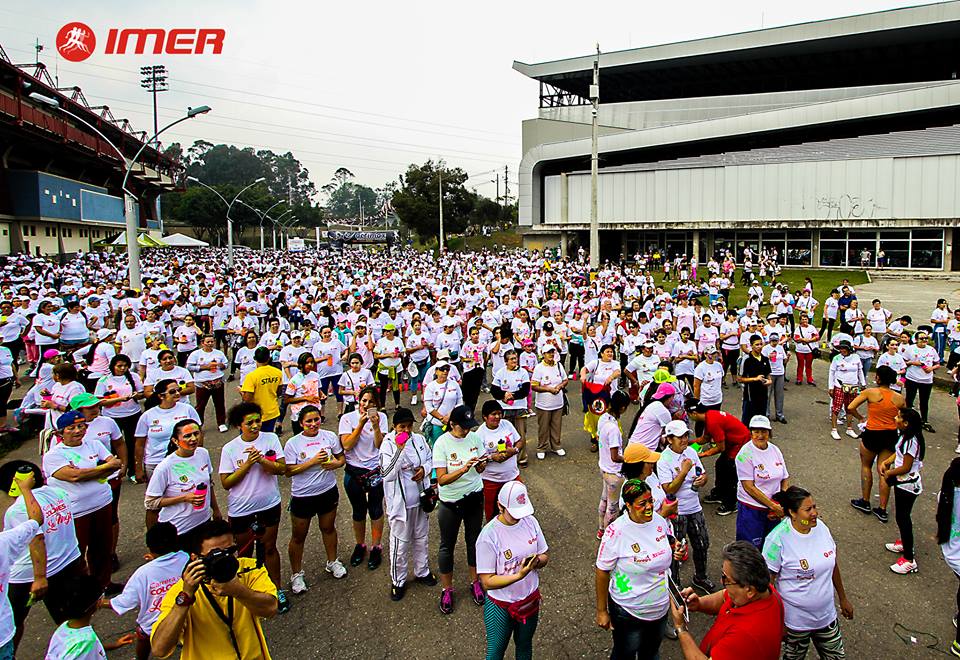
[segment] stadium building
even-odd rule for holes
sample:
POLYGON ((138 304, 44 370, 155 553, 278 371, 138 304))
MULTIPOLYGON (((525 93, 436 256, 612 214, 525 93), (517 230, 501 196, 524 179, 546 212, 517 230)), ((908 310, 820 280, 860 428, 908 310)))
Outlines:
MULTIPOLYGON (((31 93, 55 100, 65 109, 89 122, 131 159, 143 147, 146 133, 134 131, 126 119, 115 119, 107 106, 89 106, 80 87, 62 87, 53 80, 42 63, 14 64, 0 46, 0 254, 26 252, 32 255, 65 255, 93 249, 94 244, 118 236, 125 228, 123 193, 123 164, 115 150, 90 128, 67 114, 31 99, 31 93)), ((127 186, 138 199, 138 214, 142 234, 159 229, 156 200, 159 195, 175 188, 183 166, 151 147, 145 148, 132 172, 127 186)))
MULTIPOLYGON (((598 209, 601 259, 633 254, 652 247, 705 259, 719 249, 730 249, 741 260, 744 248, 776 247, 787 266, 857 267, 868 252, 871 267, 882 250, 889 267, 960 271, 960 248, 952 249, 960 214, 960 2, 955 1, 602 54, 600 58, 598 209)), ((591 106, 588 99, 594 55, 536 64, 514 63, 514 69, 540 82, 538 117, 523 123, 523 157, 519 173, 519 215, 528 247, 588 248, 590 213, 591 106)))

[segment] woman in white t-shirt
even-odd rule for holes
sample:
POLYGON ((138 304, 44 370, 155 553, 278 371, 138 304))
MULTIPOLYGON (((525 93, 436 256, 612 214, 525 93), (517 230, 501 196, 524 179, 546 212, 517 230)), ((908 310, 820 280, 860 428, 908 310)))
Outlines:
POLYGON ((378 360, 377 378, 379 385, 380 408, 385 408, 387 391, 391 390, 395 408, 399 407, 400 397, 400 376, 402 369, 402 356, 406 354, 406 348, 402 339, 397 336, 397 325, 391 321, 383 326, 383 335, 376 343, 373 350, 374 358, 378 360))
POLYGON ((562 422, 565 404, 565 389, 569 381, 568 377, 559 358, 559 350, 552 344, 545 347, 542 361, 535 366, 531 378, 531 387, 535 395, 535 407, 538 425, 538 439, 537 458, 541 460, 545 458, 545 451, 551 451, 558 456, 565 456, 565 451, 561 446, 562 422))
POLYGON ((83 386, 78 380, 78 373, 73 364, 63 362, 56 365, 53 369, 53 377, 54 383, 50 390, 50 394, 41 401, 41 408, 51 411, 49 421, 52 426, 47 428, 56 428, 57 421, 61 415, 70 409, 69 402, 74 396, 86 392, 83 386))
POLYGON ((200 424, 191 418, 174 423, 171 433, 171 440, 176 447, 175 451, 166 456, 153 472, 145 493, 145 502, 148 528, 157 522, 169 522, 175 526, 179 538, 178 547, 188 551, 194 547, 194 530, 213 517, 220 520, 221 515, 213 485, 212 461, 209 452, 202 447, 203 437, 200 424))
POLYGON ((203 334, 202 330, 196 324, 195 317, 191 314, 187 314, 184 319, 184 324, 174 330, 173 336, 177 351, 177 359, 179 366, 184 367, 190 354, 197 349, 199 341, 203 334))
MULTIPOLYGON (((591 443, 591 451, 597 451, 597 436, 599 416, 594 412, 590 404, 598 398, 607 398, 617 390, 617 383, 621 372, 619 363, 614 359, 615 349, 611 344, 605 344, 600 347, 596 359, 588 360, 580 372, 580 377, 583 387, 582 393, 584 416, 583 428, 590 435, 591 443)), ((586 341, 590 342, 594 339, 588 336, 586 341)))
POLYGON ((782 506, 773 499, 773 495, 789 488, 789 475, 782 452, 770 440, 772 433, 770 421, 766 416, 758 415, 751 419, 749 425, 751 440, 742 446, 735 460, 738 478, 737 497, 738 502, 736 528, 736 540, 746 540, 761 550, 768 533, 777 525, 784 514, 782 506))
POLYGON ((928 422, 929 400, 933 385, 934 373, 941 365, 941 360, 935 348, 929 345, 929 336, 924 332, 918 331, 914 338, 916 343, 906 348, 903 355, 907 368, 905 376, 905 394, 908 407, 912 407, 919 391, 919 406, 921 415, 923 419, 923 429, 931 433, 935 432, 933 428, 928 422))
POLYGON ((601 539, 606 529, 620 513, 619 504, 619 496, 624 479, 621 473, 623 461, 624 440, 620 420, 630 404, 629 396, 625 392, 618 390, 612 396, 607 410, 598 420, 598 464, 601 474, 601 492, 598 510, 598 523, 597 540, 601 539))
POLYGON ((52 446, 43 456, 42 467, 50 486, 63 489, 68 494, 81 556, 85 557, 89 571, 105 589, 110 583, 111 567, 112 523, 111 506, 113 498, 111 488, 107 481, 108 477, 122 467, 122 461, 114 455, 99 441, 84 439, 87 429, 87 424, 81 412, 72 410, 63 414, 57 421, 57 437, 60 441, 52 446))
POLYGON ((296 595, 308 590, 302 568, 304 545, 309 531, 312 518, 317 516, 326 555, 325 571, 332 574, 337 579, 343 578, 347 572, 337 555, 338 538, 336 528, 336 519, 339 495, 335 471, 345 465, 344 452, 339 440, 333 432, 321 429, 321 415, 317 406, 309 404, 299 410, 299 425, 302 430, 288 440, 284 448, 286 475, 291 478, 291 499, 289 508, 291 519, 291 538, 288 550, 291 569, 291 588, 296 595))
POLYGON ((38 313, 33 316, 31 323, 31 329, 34 335, 34 341, 41 353, 47 348, 52 347, 56 347, 61 337, 61 322, 59 318, 53 315, 53 303, 47 299, 39 303, 38 308, 38 313))
POLYGON ((409 390, 412 394, 411 404, 416 405, 418 401, 418 393, 423 384, 423 379, 430 361, 431 342, 429 333, 423 331, 423 326, 420 318, 414 318, 411 324, 411 330, 405 341, 406 353, 410 361, 416 366, 417 375, 410 377, 408 382, 409 390))
POLYGON ((835 590, 844 618, 853 619, 854 610, 845 592, 837 558, 837 546, 827 526, 819 521, 816 503, 809 492, 797 486, 792 486, 785 490, 774 494, 773 499, 783 507, 786 517, 766 538, 762 553, 783 603, 785 632, 781 657, 790 660, 805 658, 811 641, 820 658, 844 657, 843 641, 834 600, 835 590))
POLYGON ((134 457, 136 481, 142 483, 149 481, 155 468, 160 464, 166 455, 173 427, 180 421, 190 419, 202 424, 202 421, 194 408, 186 403, 182 402, 182 391, 177 382, 171 379, 162 379, 156 385, 156 394, 159 404, 146 410, 139 418, 135 431, 135 448, 134 457))
POLYGON ((228 494, 228 512, 231 528, 238 546, 246 549, 242 556, 252 556, 255 524, 263 530, 258 539, 263 549, 263 562, 274 585, 277 585, 278 611, 283 614, 291 607, 282 588, 280 558, 276 544, 281 514, 281 496, 277 476, 286 474, 286 465, 282 447, 276 434, 261 431, 262 412, 260 406, 252 402, 243 402, 232 407, 228 413, 229 426, 240 429, 240 435, 223 446, 218 470, 221 484, 228 494))
POLYGON ((894 573, 906 574, 918 571, 915 555, 913 526, 911 515, 913 507, 922 490, 921 472, 925 455, 925 442, 922 431, 922 419, 919 413, 911 408, 903 408, 895 419, 899 433, 894 454, 878 466, 880 476, 893 486, 896 509, 896 520, 901 538, 884 546, 891 552, 898 552, 903 555, 890 568, 894 573))
POLYGON ((669 584, 672 561, 682 558, 682 551, 670 533, 667 521, 654 511, 654 498, 649 485, 640 479, 631 479, 624 485, 622 494, 625 512, 608 526, 599 546, 596 563, 596 582, 597 586, 596 621, 599 627, 613 632, 613 658, 625 658, 656 657, 663 637, 670 608, 669 584))
POLYGON ((169 379, 177 382, 186 401, 189 401, 189 396, 194 393, 196 388, 192 374, 184 367, 177 364, 177 359, 172 351, 165 349, 158 353, 159 368, 148 371, 144 384, 145 394, 149 399, 154 392, 155 386, 159 381, 169 379))
MULTIPOLYGON (((291 422, 294 434, 300 434, 303 429, 300 419, 302 410, 309 405, 319 406, 326 397, 320 390, 320 380, 316 373, 316 361, 310 353, 304 353, 299 356, 297 363, 298 368, 297 372, 286 385, 284 392, 284 402, 288 407, 291 417, 291 422)), ((323 421, 321 412, 321 422, 323 421)))
POLYGON ((321 380, 321 390, 325 395, 332 391, 337 402, 338 414, 343 414, 343 397, 337 384, 343 371, 343 361, 346 357, 347 347, 338 339, 332 335, 332 331, 328 325, 320 330, 320 340, 312 347, 312 354, 316 360, 318 376, 321 380))
POLYGON ((135 461, 131 459, 135 456, 135 431, 141 412, 140 400, 144 399, 142 383, 138 375, 131 372, 131 361, 125 354, 117 354, 110 362, 109 373, 98 380, 94 393, 101 401, 104 416, 112 419, 116 422, 124 436, 127 449, 127 476, 133 477, 135 473, 135 461))
POLYGON ((257 366, 253 355, 258 347, 258 338, 256 333, 252 330, 245 333, 244 338, 244 344, 240 347, 235 349, 231 369, 231 381, 234 377, 234 373, 239 367, 239 381, 242 383, 245 379, 257 366))
POLYGON ((537 626, 541 599, 539 589, 539 570, 549 563, 548 546, 538 521, 533 515, 534 511, 526 486, 519 482, 511 482, 501 489, 498 498, 499 515, 483 528, 477 540, 477 573, 488 595, 484 605, 484 617, 487 644, 486 657, 502 660, 512 637, 519 656, 532 657, 533 636, 537 626))

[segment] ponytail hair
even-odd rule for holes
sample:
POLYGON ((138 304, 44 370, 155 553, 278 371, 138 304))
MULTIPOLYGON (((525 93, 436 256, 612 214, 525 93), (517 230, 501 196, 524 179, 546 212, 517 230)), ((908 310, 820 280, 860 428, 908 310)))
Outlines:
POLYGON ((775 493, 771 499, 782 507, 786 513, 795 513, 798 511, 804 500, 811 496, 810 492, 798 486, 790 486, 788 489, 775 493))

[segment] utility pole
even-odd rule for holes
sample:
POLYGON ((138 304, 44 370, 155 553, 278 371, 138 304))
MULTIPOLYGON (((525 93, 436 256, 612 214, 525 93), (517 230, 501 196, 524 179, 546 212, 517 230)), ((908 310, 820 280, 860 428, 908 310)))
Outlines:
MULTIPOLYGON (((167 79, 167 72, 164 65, 142 66, 140 70, 143 77, 140 86, 152 94, 153 107, 154 135, 158 133, 158 107, 157 94, 169 90, 167 79)), ((158 194, 155 204, 155 209, 156 217, 160 225, 161 235, 163 232, 163 223, 161 215, 160 201, 160 197, 158 194)), ((159 139, 154 146, 159 150, 159 139)))
POLYGON ((442 176, 442 165, 438 165, 438 176, 439 198, 439 236, 438 257, 442 256, 444 248, 444 232, 443 209, 443 199, 442 176))
POLYGON ((510 197, 509 188, 509 167, 505 164, 504 171, 504 206, 508 205, 510 197))
POLYGON ((592 271, 599 267, 599 233, 598 210, 598 121, 599 99, 599 66, 600 48, 598 43, 596 49, 596 55, 593 66, 593 82, 589 89, 590 98, 592 105, 592 140, 591 163, 591 201, 589 245, 590 243, 589 264, 592 271))

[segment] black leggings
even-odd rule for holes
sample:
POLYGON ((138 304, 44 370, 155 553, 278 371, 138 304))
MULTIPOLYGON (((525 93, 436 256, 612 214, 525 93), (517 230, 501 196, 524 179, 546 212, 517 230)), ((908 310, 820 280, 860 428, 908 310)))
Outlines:
POLYGON ((453 572, 454 564, 453 555, 462 522, 467 548, 467 562, 469 566, 476 567, 476 542, 483 525, 483 493, 482 489, 465 496, 459 500, 451 503, 440 501, 437 518, 440 532, 440 542, 438 556, 439 571, 443 574, 449 574, 453 572))
POLYGON ((370 521, 380 520, 384 514, 383 506, 384 494, 382 483, 366 492, 362 487, 358 475, 365 473, 366 469, 348 465, 345 467, 344 488, 352 508, 352 519, 356 522, 364 522, 369 514, 370 521))
POLYGON ((388 390, 392 391, 393 398, 395 407, 399 407, 400 401, 400 388, 393 389, 393 382, 390 378, 388 372, 378 372, 379 392, 379 404, 381 409, 385 408, 386 404, 386 395, 388 390))
POLYGON ((569 345, 569 374, 577 374, 584 365, 585 350, 583 344, 579 344, 571 342, 569 345))
POLYGON ((906 402, 908 407, 913 407, 914 402, 917 394, 919 391, 919 404, 921 416, 924 423, 928 421, 929 400, 933 385, 932 383, 920 383, 907 379, 905 383, 905 392, 906 402))
POLYGON ((128 476, 135 476, 135 432, 141 413, 137 413, 125 417, 113 418, 119 427, 124 437, 125 444, 127 451, 127 472, 128 476))
POLYGON ((914 561, 914 539, 913 526, 911 516, 911 512, 918 495, 909 492, 901 488, 893 487, 896 507, 895 518, 899 529, 901 541, 903 548, 903 557, 910 561, 914 561))
POLYGON ((464 404, 470 407, 471 411, 475 411, 485 373, 485 369, 475 368, 463 373, 462 380, 462 391, 464 404))
POLYGON ((836 320, 837 319, 830 319, 824 318, 821 325, 819 333, 821 337, 829 341, 832 336, 832 334, 836 320), (823 333, 826 331, 826 334, 823 333))

